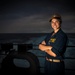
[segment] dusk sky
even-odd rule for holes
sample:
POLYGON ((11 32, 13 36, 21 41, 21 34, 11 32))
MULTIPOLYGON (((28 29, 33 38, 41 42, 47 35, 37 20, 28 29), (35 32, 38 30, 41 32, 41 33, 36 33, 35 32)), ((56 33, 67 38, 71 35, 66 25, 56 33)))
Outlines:
POLYGON ((75 33, 75 0, 27 0, 23 1, 17 0, 18 1, 11 0, 7 1, 9 0, 2 0, 2 2, 0 2, 0 33, 48 33, 52 31, 52 29, 49 22, 49 18, 50 18, 52 14, 57 13, 59 13, 61 15, 62 19, 62 29, 67 33, 75 33))

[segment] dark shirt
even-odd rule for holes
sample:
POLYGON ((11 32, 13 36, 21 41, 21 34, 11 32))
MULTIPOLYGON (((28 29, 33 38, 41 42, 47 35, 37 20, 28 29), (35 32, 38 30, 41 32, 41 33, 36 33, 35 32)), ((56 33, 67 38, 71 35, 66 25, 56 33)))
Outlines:
POLYGON ((66 33, 64 33, 60 28, 59 31, 52 36, 53 32, 47 35, 47 38, 46 36, 45 41, 47 46, 52 46, 52 49, 51 49, 56 55, 56 57, 51 56, 48 54, 46 54, 48 58, 55 59, 63 59, 64 53, 66 49, 67 41, 68 38, 67 37, 66 33))

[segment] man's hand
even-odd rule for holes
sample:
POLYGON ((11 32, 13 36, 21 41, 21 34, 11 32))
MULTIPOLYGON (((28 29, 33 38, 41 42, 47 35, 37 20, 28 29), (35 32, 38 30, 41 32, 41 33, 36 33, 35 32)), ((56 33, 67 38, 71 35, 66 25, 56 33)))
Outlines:
POLYGON ((45 41, 41 41, 43 42, 40 44, 46 45, 45 41))
POLYGON ((56 54, 53 52, 52 52, 51 48, 52 50, 52 46, 46 46, 45 40, 44 42, 43 40, 41 44, 39 44, 39 49, 42 51, 44 51, 51 56, 56 57, 56 54))

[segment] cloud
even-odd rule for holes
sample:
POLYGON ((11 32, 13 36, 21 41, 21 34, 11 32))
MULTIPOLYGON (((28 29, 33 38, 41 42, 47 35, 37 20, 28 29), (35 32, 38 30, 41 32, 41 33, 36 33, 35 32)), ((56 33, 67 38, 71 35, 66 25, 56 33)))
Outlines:
MULTIPOLYGON (((69 5, 70 4, 69 2, 71 1, 66 2, 68 1, 62 1, 64 0, 59 1, 59 0, 58 1, 54 0, 48 0, 41 2, 43 1, 37 0, 35 1, 37 2, 33 1, 17 2, 12 1, 12 3, 8 4, 10 3, 6 3, 2 5, 0 5, 1 6, 2 6, 0 14, 0 33, 40 33, 45 32, 43 33, 47 32, 45 33, 52 31, 52 30, 48 21, 51 15, 56 12, 60 13, 62 17, 63 23, 62 22, 62 27, 66 32, 70 32, 70 28, 73 29, 75 22, 75 10, 73 10, 74 7, 69 5), (72 11, 71 9, 72 8, 72 11)), ((71 30, 71 32, 75 32, 75 30, 71 30)), ((72 0, 71 3, 72 4, 74 4, 72 0)))
MULTIPOLYGON (((3 23, 4 27, 2 28, 4 28, 3 31, 4 32, 10 32, 8 33, 13 32, 11 33, 16 32, 23 32, 21 33, 30 32, 35 32, 33 31, 38 32, 42 30, 40 29, 46 29, 47 27, 48 22, 47 17, 46 19, 44 15, 30 15, 32 16, 28 16, 14 19, 10 20, 10 23, 9 20, 7 20, 3 21, 3 23), (5 24, 7 25, 4 25, 5 24)), ((2 31, 1 30, 1 32, 2 32, 2 31)))

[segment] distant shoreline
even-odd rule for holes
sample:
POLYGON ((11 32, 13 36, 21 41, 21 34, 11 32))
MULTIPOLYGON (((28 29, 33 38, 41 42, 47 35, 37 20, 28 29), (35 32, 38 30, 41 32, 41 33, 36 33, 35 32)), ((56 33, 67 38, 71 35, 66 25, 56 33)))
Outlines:
MULTIPOLYGON (((10 37, 16 36, 20 36, 21 37, 22 36, 27 37, 31 36, 32 37, 36 37, 43 36, 48 34, 50 33, 0 33, 0 38, 6 37, 9 36, 7 37, 11 36, 10 37)), ((74 37, 75 39, 75 33, 66 33, 68 37, 74 37)))

